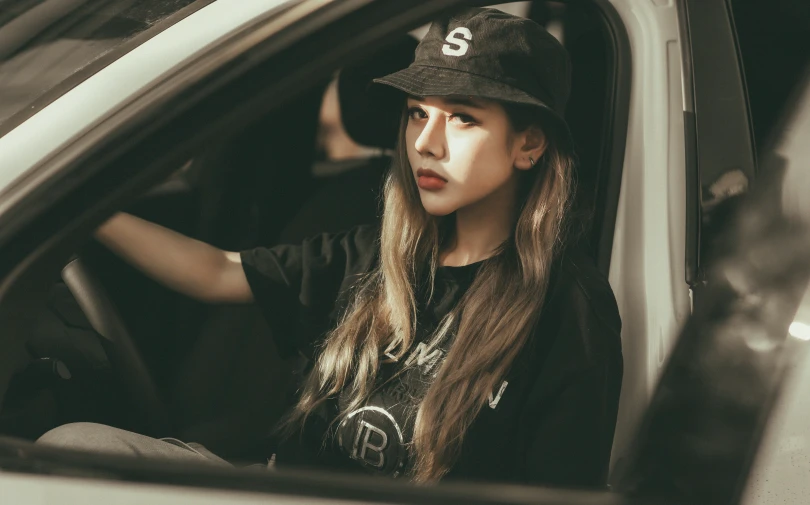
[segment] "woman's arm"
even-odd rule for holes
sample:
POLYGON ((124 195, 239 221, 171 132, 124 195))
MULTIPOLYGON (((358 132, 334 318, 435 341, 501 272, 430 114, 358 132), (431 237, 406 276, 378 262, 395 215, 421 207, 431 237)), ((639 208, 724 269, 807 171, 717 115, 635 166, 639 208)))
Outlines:
POLYGON ((196 299, 211 303, 222 302, 229 303, 249 302, 254 299, 243 270, 239 253, 224 251, 205 243, 188 237, 158 225, 125 213, 120 213, 108 220, 96 231, 95 236, 99 241, 134 266, 157 281, 174 290, 196 299))

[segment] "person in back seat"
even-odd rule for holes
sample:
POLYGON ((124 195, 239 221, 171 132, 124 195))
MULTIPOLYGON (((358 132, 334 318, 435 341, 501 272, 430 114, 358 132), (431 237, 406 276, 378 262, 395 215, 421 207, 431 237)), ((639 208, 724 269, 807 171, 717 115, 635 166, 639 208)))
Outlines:
MULTIPOLYGON (((266 315, 278 345, 287 352, 305 354, 314 365, 282 428, 287 436, 276 449, 274 460, 279 467, 300 466, 406 477, 420 483, 452 479, 503 481, 573 487, 605 487, 622 377, 621 322, 610 285, 586 254, 569 244, 565 233, 574 167, 570 136, 562 115, 568 95, 570 63, 564 47, 537 23, 490 9, 473 8, 435 22, 418 47, 413 65, 374 81, 390 88, 404 109, 394 163, 386 178, 382 224, 309 237, 300 244, 227 252, 125 214, 114 216, 96 232, 97 238, 145 272, 178 291, 208 302, 256 302, 266 315)), ((173 439, 159 440, 100 425, 76 424, 55 428, 39 442, 73 448, 228 464, 205 450, 173 439)))
POLYGON ((381 50, 355 64, 344 67, 325 93, 322 105, 318 144, 321 155, 313 167, 315 188, 280 234, 279 243, 299 243, 306 238, 318 233, 343 231, 358 225, 379 223, 381 211, 380 200, 384 175, 389 168, 399 126, 399 111, 391 111, 378 107, 369 92, 372 79, 408 66, 412 61, 417 42, 412 36, 405 34, 381 50))

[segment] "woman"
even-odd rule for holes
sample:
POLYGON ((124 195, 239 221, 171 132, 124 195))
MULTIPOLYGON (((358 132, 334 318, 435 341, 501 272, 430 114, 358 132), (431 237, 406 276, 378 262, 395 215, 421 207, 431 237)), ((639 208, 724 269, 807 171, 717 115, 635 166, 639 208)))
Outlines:
MULTIPOLYGON (((503 480, 564 486, 605 486, 621 381, 620 318, 609 284, 589 260, 564 240, 574 167, 568 131, 561 117, 569 89, 569 62, 563 47, 536 23, 491 9, 470 9, 433 25, 418 47, 413 65, 376 81, 402 93, 408 104, 401 123, 398 157, 386 179, 382 228, 359 227, 340 234, 316 236, 299 246, 279 246, 235 253, 222 251, 131 216, 117 215, 96 232, 100 241, 155 278, 186 295, 213 302, 257 302, 263 308, 281 349, 306 354, 313 364, 296 402, 282 427, 287 435, 276 453, 277 464, 364 470, 428 483, 444 478, 503 480)), ((57 427, 40 440, 69 447, 215 460, 204 448, 172 440, 160 441, 97 424, 57 427)))

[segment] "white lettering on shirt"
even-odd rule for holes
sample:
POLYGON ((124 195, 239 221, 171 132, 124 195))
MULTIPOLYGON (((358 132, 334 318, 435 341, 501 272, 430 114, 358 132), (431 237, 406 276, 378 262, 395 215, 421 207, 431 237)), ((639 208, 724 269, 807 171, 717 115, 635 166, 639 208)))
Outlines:
POLYGON ((353 446, 351 457, 357 460, 363 461, 372 466, 379 468, 383 468, 385 464, 385 456, 384 452, 388 445, 388 436, 385 431, 361 419, 359 424, 353 446), (379 444, 375 445, 371 443, 371 438, 376 434, 379 440, 379 444), (376 455, 376 461, 372 461, 367 455, 369 451, 376 455))
POLYGON ((419 367, 423 367, 423 373, 427 373, 433 368, 443 355, 443 351, 440 348, 434 349, 430 353, 430 348, 424 343, 419 343, 413 353, 409 357, 405 363, 405 366, 410 366, 415 360, 419 367))
POLYGON ((508 385, 508 381, 503 381, 496 395, 493 396, 493 392, 489 394, 488 401, 489 406, 492 410, 496 408, 505 390, 508 385))

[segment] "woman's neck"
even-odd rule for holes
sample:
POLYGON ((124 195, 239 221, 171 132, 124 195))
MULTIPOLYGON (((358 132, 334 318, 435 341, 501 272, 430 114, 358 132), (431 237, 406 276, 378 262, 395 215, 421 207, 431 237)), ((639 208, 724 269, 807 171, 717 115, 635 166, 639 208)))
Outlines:
POLYGON ((503 242, 509 238, 512 229, 516 224, 514 188, 505 187, 480 201, 456 211, 454 233, 446 248, 440 254, 439 263, 443 266, 463 266, 489 258, 503 242))

